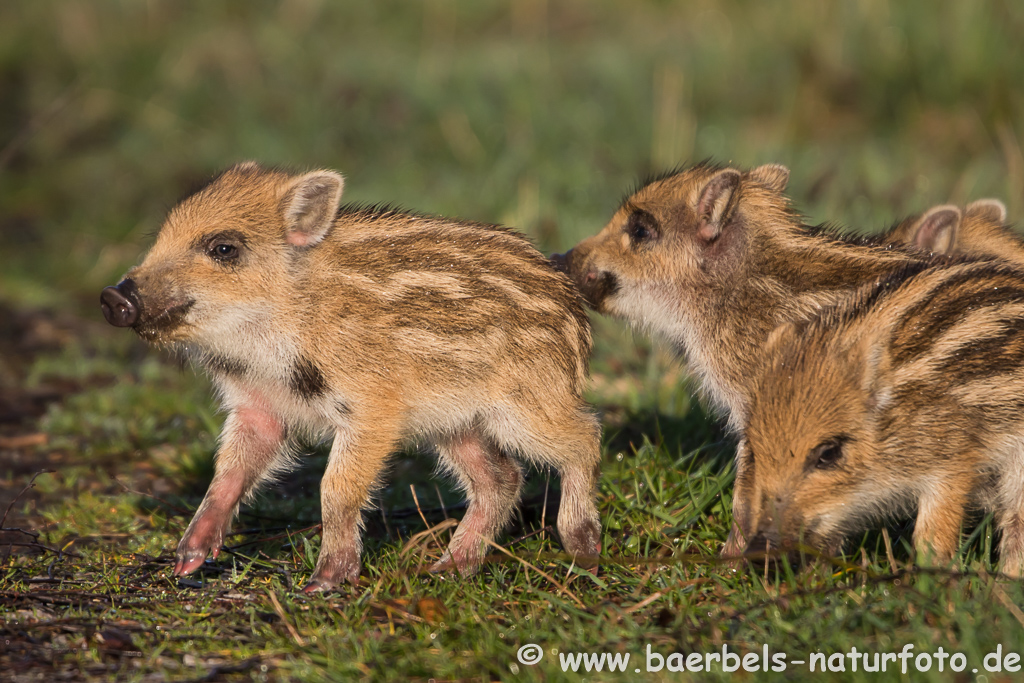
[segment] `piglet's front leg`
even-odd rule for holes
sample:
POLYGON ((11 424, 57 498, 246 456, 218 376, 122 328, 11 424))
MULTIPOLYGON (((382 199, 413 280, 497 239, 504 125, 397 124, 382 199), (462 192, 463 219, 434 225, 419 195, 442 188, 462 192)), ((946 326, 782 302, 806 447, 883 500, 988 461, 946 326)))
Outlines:
POLYGON ((208 491, 178 546, 174 575, 183 576, 196 570, 210 553, 217 557, 241 499, 250 493, 272 470, 283 454, 284 426, 280 420, 264 408, 247 405, 236 409, 227 417, 221 438, 221 444, 216 457, 215 475, 208 491))
POLYGON ((746 538, 738 523, 734 522, 731 527, 725 543, 720 552, 720 556, 725 559, 729 559, 740 558, 744 553, 746 546, 746 538))
POLYGON ((747 547, 748 539, 753 538, 756 530, 751 529, 751 520, 755 518, 756 489, 750 452, 746 439, 740 439, 735 460, 737 468, 732 503, 733 522, 726 541, 720 553, 722 558, 741 558, 747 547))
POLYGON ((377 420, 366 419, 347 429, 339 430, 335 436, 321 488, 322 518, 322 543, 317 565, 308 583, 302 590, 306 593, 328 591, 345 582, 357 585, 361 569, 361 515, 389 455, 399 445, 399 433, 396 427, 378 416, 386 415, 385 410, 368 407, 365 414, 377 416, 377 420))
POLYGON ((999 549, 1000 559, 1000 573, 1018 579, 1024 576, 1024 440, 1017 440, 1010 454, 1008 466, 1000 479, 998 487, 999 497, 999 505, 998 526, 1001 537, 999 549))
POLYGON ((927 566, 941 566, 950 564, 960 545, 960 533, 969 494, 971 481, 966 477, 942 481, 923 493, 920 499, 913 540, 918 565, 927 566))

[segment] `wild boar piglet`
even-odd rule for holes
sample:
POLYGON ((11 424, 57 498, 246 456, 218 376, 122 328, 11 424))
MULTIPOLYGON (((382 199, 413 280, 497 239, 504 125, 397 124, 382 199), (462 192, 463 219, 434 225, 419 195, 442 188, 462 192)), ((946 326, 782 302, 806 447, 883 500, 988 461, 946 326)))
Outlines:
POLYGON ((999 527, 1002 572, 1018 577, 1024 568, 1024 273, 1007 264, 993 261, 908 266, 866 287, 811 321, 787 323, 773 332, 766 349, 766 359, 750 397, 750 411, 743 430, 745 448, 739 453, 733 513, 750 551, 793 548, 799 542, 835 554, 845 539, 893 517, 916 514, 914 545, 921 562, 948 563, 959 548, 961 527, 974 511, 993 510, 999 527))
MULTIPOLYGON (((921 225, 917 218, 906 222, 898 236, 887 242, 842 233, 827 226, 806 226, 784 193, 790 173, 784 165, 768 164, 747 170, 704 163, 647 181, 624 200, 605 227, 564 254, 555 254, 552 261, 571 275, 591 306, 598 312, 627 320, 637 328, 661 335, 685 357, 703 395, 728 418, 728 425, 736 431, 744 422, 750 390, 764 356, 764 346, 772 330, 785 321, 810 317, 862 286, 908 264, 942 262, 921 245, 909 246, 911 230, 921 225)), ((1003 221, 998 202, 968 206, 971 221, 1003 221)), ((722 554, 737 554, 746 543, 733 531, 722 554)), ((959 211, 940 218, 963 218, 959 211)), ((745 445, 741 439, 737 452, 742 455, 745 445)))
POLYGON ((975 201, 962 208, 949 204, 933 206, 922 214, 905 218, 880 238, 883 245, 908 246, 935 254, 959 254, 982 259, 997 258, 1010 261, 1019 266, 1024 265, 1024 244, 1007 223, 1006 206, 1000 200, 988 198, 975 201))
POLYGON ((555 467, 561 474, 562 496, 557 525, 564 548, 580 558, 598 554, 600 527, 594 497, 600 455, 598 422, 582 398, 591 343, 589 324, 575 288, 522 236, 506 228, 373 207, 339 206, 344 180, 327 169, 298 175, 265 169, 251 162, 232 167, 171 211, 150 251, 119 285, 103 290, 102 306, 109 323, 134 329, 144 340, 181 350, 211 375, 226 415, 211 486, 178 547, 175 574, 189 574, 220 549, 239 505, 265 481, 289 468, 297 439, 334 438, 321 489, 323 527, 320 557, 306 591, 327 589, 345 580, 355 583, 360 573, 361 517, 389 456, 404 444, 428 444, 438 451, 440 469, 451 474, 466 491, 469 507, 436 568, 470 573, 479 567, 489 541, 508 521, 518 501, 522 476, 518 460, 555 467))
POLYGON ((929 254, 844 236, 832 230, 805 226, 784 192, 790 171, 784 166, 771 163, 748 171, 702 164, 648 182, 625 199, 604 229, 553 260, 570 274, 592 307, 599 312, 627 320, 635 326, 664 336, 683 355, 711 404, 725 412, 733 429, 742 424, 749 387, 763 356, 764 343, 773 329, 784 321, 812 315, 858 287, 908 263, 929 260, 929 254))

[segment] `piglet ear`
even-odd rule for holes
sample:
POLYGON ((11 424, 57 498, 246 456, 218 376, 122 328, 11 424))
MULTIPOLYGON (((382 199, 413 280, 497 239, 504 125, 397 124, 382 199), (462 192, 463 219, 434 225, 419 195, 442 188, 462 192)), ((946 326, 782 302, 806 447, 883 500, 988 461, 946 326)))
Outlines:
POLYGON ((893 395, 892 372, 892 363, 889 349, 893 332, 891 323, 872 327, 839 342, 839 348, 844 350, 846 357, 852 360, 859 369, 860 377, 859 382, 861 394, 864 400, 864 407, 870 412, 877 414, 884 410, 891 404, 893 395))
POLYGON ((965 213, 970 216, 981 218, 1000 225, 1005 224, 1007 219, 1007 210, 1005 205, 1002 201, 992 198, 986 198, 971 203, 967 205, 965 213))
POLYGON ((748 177, 774 192, 783 192, 787 186, 790 173, 789 169, 783 165, 774 163, 770 163, 754 168, 748 172, 748 177))
POLYGON ((697 205, 698 227, 698 236, 706 242, 710 243, 718 238, 723 228, 728 222, 735 208, 741 176, 740 172, 734 169, 726 169, 717 173, 705 186, 700 195, 697 205))
POLYGON ((792 343, 794 339, 798 339, 801 335, 796 321, 791 320, 779 324, 769 335, 763 347, 766 351, 771 352, 780 345, 787 345, 792 343))
POLYGON ((295 179, 285 197, 283 210, 287 241, 292 245, 305 247, 314 245, 322 241, 334 221, 341 198, 344 181, 341 175, 332 171, 323 170, 308 173, 295 179))
POLYGON ((953 249, 962 217, 960 209, 952 205, 941 205, 932 208, 925 212, 912 228, 911 235, 912 244, 917 248, 937 254, 949 254, 953 249))

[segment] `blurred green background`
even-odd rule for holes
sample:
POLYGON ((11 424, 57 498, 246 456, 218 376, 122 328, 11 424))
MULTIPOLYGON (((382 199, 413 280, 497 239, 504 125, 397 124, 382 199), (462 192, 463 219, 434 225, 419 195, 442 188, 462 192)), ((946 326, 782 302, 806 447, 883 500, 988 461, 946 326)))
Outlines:
POLYGON ((187 2, 163 0, 13 0, 0 4, 0 294, 7 301, 75 308, 82 316, 98 317, 97 292, 140 258, 167 209, 191 188, 226 165, 248 158, 297 168, 332 167, 347 174, 346 200, 386 201, 423 211, 510 224, 530 233, 545 251, 564 248, 601 227, 625 192, 644 174, 709 157, 746 166, 775 160, 793 168, 790 192, 808 218, 876 230, 931 203, 995 196, 1006 201, 1015 220, 1024 206, 1024 91, 1024 5, 1012 0, 973 2, 783 0, 779 2, 515 1, 329 2, 322 0, 187 2))

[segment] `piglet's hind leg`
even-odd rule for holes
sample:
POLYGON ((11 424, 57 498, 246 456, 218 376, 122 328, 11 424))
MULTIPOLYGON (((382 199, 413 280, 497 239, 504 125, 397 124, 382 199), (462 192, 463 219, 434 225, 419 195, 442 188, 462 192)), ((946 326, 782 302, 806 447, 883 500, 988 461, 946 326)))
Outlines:
POLYGON ((548 457, 555 456, 555 463, 561 477, 561 498, 557 515, 557 529, 563 546, 578 565, 588 568, 596 568, 601 546, 601 524, 595 501, 600 473, 601 454, 600 447, 600 431, 590 413, 580 411, 567 413, 561 422, 544 426, 538 431, 548 434, 554 443, 554 448, 550 449, 548 457))
POLYGON ((600 446, 600 429, 594 417, 581 405, 573 405, 556 412, 546 412, 521 408, 490 424, 497 442, 510 451, 522 453, 534 461, 554 465, 559 472, 561 480, 561 499, 557 516, 557 529, 564 549, 575 558, 577 564, 587 567, 594 567, 600 552, 601 530, 599 515, 595 502, 601 457, 600 446))
POLYGON ((491 541, 505 527, 518 502, 522 480, 521 468, 514 460, 485 439, 475 430, 437 444, 442 465, 451 469, 466 492, 469 504, 467 512, 459 524, 448 549, 430 571, 440 572, 453 567, 464 577, 477 571, 487 552, 487 541, 491 541))
POLYGON ((589 463, 573 463, 564 465, 560 470, 562 495, 557 518, 557 528, 564 548, 580 566, 594 568, 600 551, 601 529, 598 513, 593 500, 598 478, 598 471, 596 465, 589 463))

